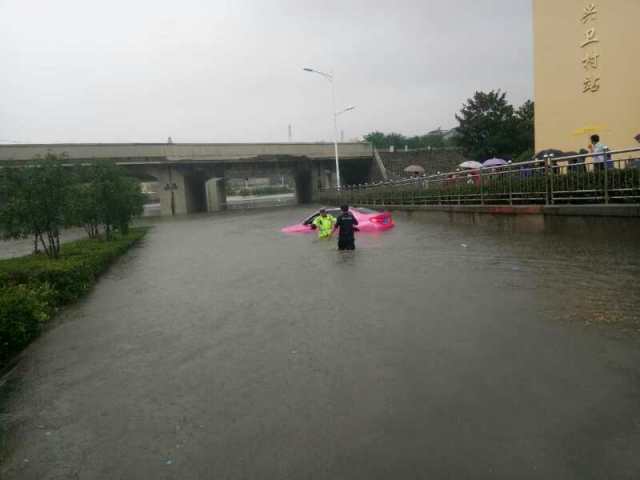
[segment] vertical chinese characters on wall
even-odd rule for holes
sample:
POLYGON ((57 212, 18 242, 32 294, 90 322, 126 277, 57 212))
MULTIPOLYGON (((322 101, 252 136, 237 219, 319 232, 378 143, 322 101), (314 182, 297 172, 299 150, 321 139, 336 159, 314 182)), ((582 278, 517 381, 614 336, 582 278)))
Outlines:
POLYGON ((582 89, 582 93, 594 93, 599 91, 601 87, 600 66, 600 60, 601 56, 599 48, 600 44, 600 40, 597 32, 599 11, 597 6, 593 3, 589 3, 583 10, 580 21, 587 29, 581 42, 580 47, 582 54, 581 62, 585 72, 582 89))

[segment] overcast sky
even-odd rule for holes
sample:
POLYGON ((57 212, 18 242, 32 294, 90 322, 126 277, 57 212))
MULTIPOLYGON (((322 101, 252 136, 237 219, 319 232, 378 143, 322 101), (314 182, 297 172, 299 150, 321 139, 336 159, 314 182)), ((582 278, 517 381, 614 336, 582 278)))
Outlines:
POLYGON ((454 115, 475 90, 504 89, 513 103, 519 104, 532 96, 532 35, 531 0, 393 0, 141 0, 0 0, 0 142, 157 142, 164 142, 170 135, 175 142, 232 142, 287 141, 287 127, 292 123, 294 141, 332 140, 330 84, 321 77, 302 71, 305 66, 334 72, 338 108, 353 104, 358 108, 338 118, 347 140, 377 129, 411 135, 456 125, 454 115))

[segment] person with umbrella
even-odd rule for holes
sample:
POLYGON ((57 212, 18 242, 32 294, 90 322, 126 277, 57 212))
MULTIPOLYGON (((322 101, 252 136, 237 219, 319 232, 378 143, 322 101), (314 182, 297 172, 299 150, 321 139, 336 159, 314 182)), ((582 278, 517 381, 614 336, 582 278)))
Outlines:
POLYGON ((480 181, 479 173, 481 168, 483 167, 482 163, 475 161, 465 161, 460 163, 458 167, 467 171, 467 184, 472 184, 479 185, 480 181))

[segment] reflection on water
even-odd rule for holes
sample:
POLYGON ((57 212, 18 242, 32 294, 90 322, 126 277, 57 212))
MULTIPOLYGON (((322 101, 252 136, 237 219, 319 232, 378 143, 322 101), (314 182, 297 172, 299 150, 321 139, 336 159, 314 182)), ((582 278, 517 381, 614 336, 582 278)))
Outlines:
POLYGON ((52 329, 31 346, 0 389, 0 414, 9 431, 0 441, 0 475, 3 479, 42 478, 415 478, 632 478, 627 473, 640 471, 639 351, 640 263, 637 226, 629 221, 598 224, 575 220, 541 223, 539 218, 452 218, 439 214, 395 214, 397 228, 381 235, 358 235, 356 252, 338 252, 334 241, 319 241, 312 235, 283 235, 279 229, 307 217, 310 208, 286 208, 261 211, 238 211, 173 219, 159 218, 145 242, 110 269, 84 301, 61 312, 52 329))

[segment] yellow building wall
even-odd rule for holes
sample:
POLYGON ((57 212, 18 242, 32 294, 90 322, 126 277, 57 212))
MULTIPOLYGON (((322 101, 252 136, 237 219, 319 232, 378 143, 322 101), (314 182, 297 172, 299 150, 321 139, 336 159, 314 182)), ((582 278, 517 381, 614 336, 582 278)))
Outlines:
POLYGON ((598 133, 605 144, 612 150, 638 146, 633 137, 640 133, 640 0, 533 0, 534 29, 535 109, 536 151, 552 148, 568 151, 587 147, 591 133, 598 133))

